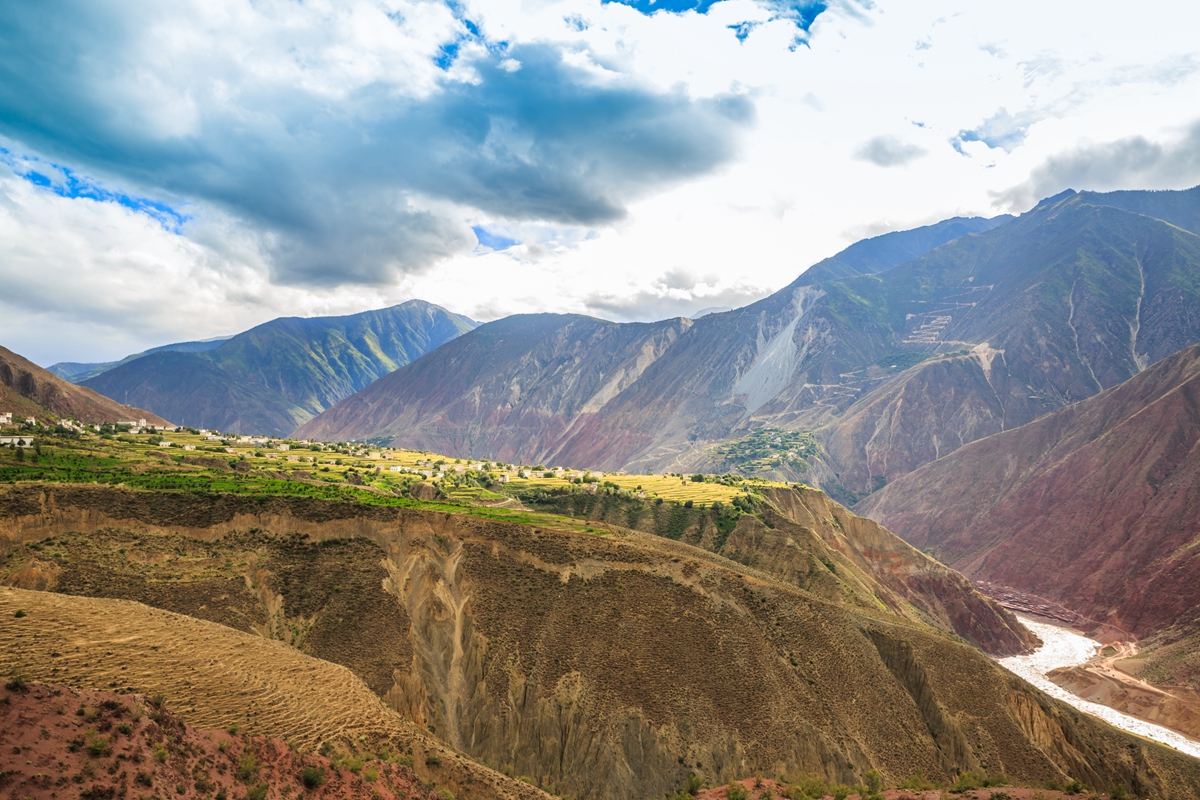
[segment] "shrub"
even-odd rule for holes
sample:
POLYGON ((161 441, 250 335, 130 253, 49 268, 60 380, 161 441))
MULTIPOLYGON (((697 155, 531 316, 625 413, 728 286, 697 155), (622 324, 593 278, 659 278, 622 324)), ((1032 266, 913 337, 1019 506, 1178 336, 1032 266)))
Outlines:
POLYGON ((19 674, 13 676, 5 683, 5 687, 8 691, 17 692, 24 692, 27 688, 27 681, 26 676, 19 674))
POLYGON ((948 790, 953 793, 961 793, 977 789, 983 787, 986 781, 986 776, 974 771, 968 770, 959 775, 955 784, 948 790))
POLYGON ((739 783, 732 781, 726 786, 726 800, 749 800, 749 793, 746 788, 739 783))
POLYGON ((864 775, 865 791, 861 794, 864 799, 871 798, 877 798, 881 796, 882 788, 882 779, 880 774, 876 769, 871 769, 864 775))
POLYGON ((425 762, 426 766, 440 766, 440 760, 436 753, 431 752, 426 755, 425 762))
POLYGON ((443 787, 436 790, 436 794, 445 800, 456 800, 455 796, 451 790, 447 788, 443 787))
POLYGON ((703 778, 691 772, 686 779, 684 788, 687 794, 694 796, 698 794, 700 790, 704 788, 705 782, 703 778))
POLYGON ((373 782, 377 780, 378 776, 378 771, 374 766, 363 769, 363 778, 369 782, 373 782))
POLYGON ((258 784, 247 791, 247 800, 266 800, 268 792, 268 784, 264 782, 258 784))
POLYGON ((1068 794, 1074 795, 1087 792, 1087 788, 1082 782, 1077 779, 1073 779, 1063 787, 1063 791, 1068 794))
POLYGON ((15 611, 14 616, 16 618, 23 618, 27 616, 27 613, 23 609, 19 609, 15 611))
POLYGON ((132 731, 132 727, 127 723, 122 723, 117 726, 118 732, 125 736, 129 736, 132 731))
POLYGON ((160 745, 154 747, 153 754, 155 760, 160 763, 166 763, 169 754, 166 748, 160 745))
POLYGON ((1111 792, 1111 796, 1112 800, 1127 800, 1128 796, 1128 792, 1126 788, 1123 784, 1118 784, 1111 792))
POLYGON ((324 784, 326 778, 326 774, 324 769, 316 767, 309 767, 302 770, 301 775, 301 779, 304 785, 308 789, 315 789, 324 784))
POLYGON ((242 781, 247 783, 257 775, 259 766, 254 753, 248 750, 243 750, 238 768, 236 772, 237 778, 242 781))
POLYGON ((153 783, 153 779, 150 773, 138 772, 135 778, 135 782, 146 787, 151 787, 153 783))
POLYGON ((690 509, 694 507, 694 501, 692 500, 687 500, 684 504, 684 508, 686 508, 690 509))
POLYGON ((89 754, 93 757, 100 757, 106 755, 109 749, 109 742, 108 738, 100 736, 92 736, 87 743, 87 747, 89 754))

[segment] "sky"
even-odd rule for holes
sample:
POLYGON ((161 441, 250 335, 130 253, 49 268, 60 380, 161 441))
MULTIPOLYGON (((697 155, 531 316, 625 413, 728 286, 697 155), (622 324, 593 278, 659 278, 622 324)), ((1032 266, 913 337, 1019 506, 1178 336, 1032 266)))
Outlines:
POLYGON ((582 313, 619 321, 652 320, 747 304, 785 286, 811 265, 863 238, 956 216, 1019 213, 1062 189, 1181 189, 1200 184, 1200 4, 1191 2, 855 0, 190 0, 167 4, 129 0, 17 0, 0 5, 0 344, 39 363, 110 360, 160 344, 229 335, 276 317, 354 313, 419 298, 486 322, 516 312, 582 313))

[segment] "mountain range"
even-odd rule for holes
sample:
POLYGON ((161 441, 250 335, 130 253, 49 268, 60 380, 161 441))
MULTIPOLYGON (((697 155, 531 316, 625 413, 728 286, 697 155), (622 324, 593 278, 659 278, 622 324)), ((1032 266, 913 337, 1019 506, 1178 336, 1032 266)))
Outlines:
POLYGON ((805 461, 779 457, 769 475, 809 481, 851 501, 969 442, 1022 424, 1123 382, 1151 364, 1200 339, 1200 249, 1200 187, 1182 192, 1063 193, 1015 219, 957 220, 864 242, 809 270, 776 294, 735 311, 647 324, 620 324, 571 315, 517 316, 489 323, 383 378, 301 426, 297 435, 330 439, 368 439, 462 455, 629 471, 723 471, 740 469, 729 448, 761 429, 809 432, 820 446, 805 461))
POLYGON ((197 343, 160 348, 126 360, 85 380, 81 384, 119 401, 141 405, 182 424, 231 432, 285 436, 316 414, 399 367, 472 329, 477 323, 432 304, 414 300, 390 308, 341 317, 289 318, 275 319, 202 350, 197 343))
POLYGON ((162 352, 205 352, 219 346, 230 337, 220 337, 208 340, 174 343, 148 349, 139 353, 129 355, 119 361, 86 363, 80 362, 58 362, 46 368, 50 372, 73 383, 80 383, 114 368, 151 354, 162 352))

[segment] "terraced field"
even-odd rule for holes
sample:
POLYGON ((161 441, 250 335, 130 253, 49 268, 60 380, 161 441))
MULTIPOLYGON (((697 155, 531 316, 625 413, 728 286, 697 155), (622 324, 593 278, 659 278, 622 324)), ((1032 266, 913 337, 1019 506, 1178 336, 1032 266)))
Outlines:
POLYGON ((402 719, 347 668, 304 655, 287 645, 211 623, 127 601, 77 597, 2 587, 0 597, 0 674, 23 674, 36 681, 99 690, 118 690, 165 696, 168 707, 199 728, 229 728, 236 725, 250 735, 287 739, 302 749, 313 749, 328 740, 375 751, 385 747, 411 756, 419 777, 457 790, 469 786, 473 798, 546 798, 541 791, 490 771, 424 734, 402 719))

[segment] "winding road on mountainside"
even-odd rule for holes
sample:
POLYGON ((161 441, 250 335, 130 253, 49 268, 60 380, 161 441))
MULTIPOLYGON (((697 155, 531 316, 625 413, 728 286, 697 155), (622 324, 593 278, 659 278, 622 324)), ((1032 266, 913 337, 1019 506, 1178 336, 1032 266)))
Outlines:
POLYGON ((1162 743, 1194 757, 1200 758, 1200 743, 1175 731, 1118 711, 1108 706, 1086 700, 1058 685, 1047 676, 1054 670, 1082 665, 1095 658, 1103 645, 1068 628, 1037 620, 1025 615, 1018 615, 1020 621, 1043 641, 1043 646, 1031 654, 997 659, 998 663, 1048 694, 1125 731, 1162 743))

